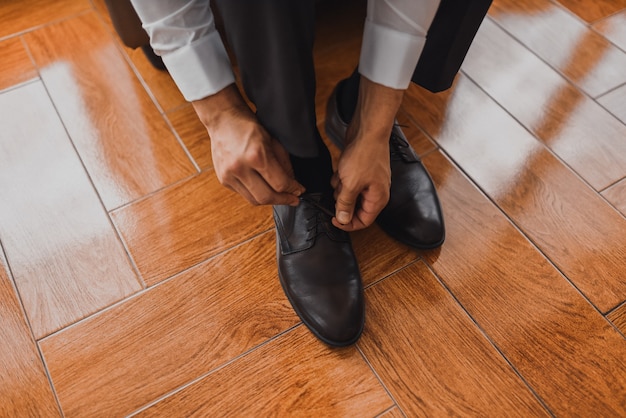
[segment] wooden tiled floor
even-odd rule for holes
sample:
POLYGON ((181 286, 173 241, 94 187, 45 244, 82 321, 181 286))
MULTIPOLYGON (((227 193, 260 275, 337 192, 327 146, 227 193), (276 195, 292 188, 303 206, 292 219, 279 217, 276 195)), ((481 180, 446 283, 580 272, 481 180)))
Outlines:
MULTIPOLYGON (((153 69, 140 51, 124 47, 114 31, 102 0, 11 0, 0 3, 0 332, 0 417, 197 416, 571 416, 626 417, 626 0, 495 0, 452 89, 436 95, 411 85, 398 118, 438 185, 446 219, 447 240, 439 250, 416 252, 390 239, 377 226, 351 234, 366 286, 367 320, 363 338, 353 347, 333 350, 316 340, 300 322, 284 296, 277 279, 274 230, 269 207, 254 207, 219 185, 212 169, 209 137, 166 73, 153 69)), ((358 58, 364 1, 321 3, 316 50, 319 124, 323 126, 325 101, 337 80, 350 74, 358 58)))

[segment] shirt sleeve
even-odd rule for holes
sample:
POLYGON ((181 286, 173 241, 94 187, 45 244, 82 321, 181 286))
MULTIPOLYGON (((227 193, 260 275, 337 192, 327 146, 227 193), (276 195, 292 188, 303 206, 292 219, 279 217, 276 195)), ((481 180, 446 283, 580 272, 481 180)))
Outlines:
POLYGON ((367 9, 367 15, 365 23, 359 65, 360 74, 377 83, 396 89, 407 89, 413 73, 425 44, 427 34, 441 0, 368 0, 367 9))
POLYGON ((216 29, 213 14, 208 0, 131 0, 134 7, 150 38, 151 45, 157 55, 161 56, 170 74, 186 100, 191 101, 198 100, 216 93, 235 81, 232 67, 223 43, 216 29))

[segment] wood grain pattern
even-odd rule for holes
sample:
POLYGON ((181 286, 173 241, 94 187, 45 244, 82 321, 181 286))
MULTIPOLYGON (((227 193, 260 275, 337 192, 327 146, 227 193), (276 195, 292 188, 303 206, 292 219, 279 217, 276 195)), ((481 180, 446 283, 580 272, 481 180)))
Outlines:
POLYGON ((392 405, 392 401, 355 348, 331 349, 313 337, 303 325, 250 353, 192 385, 158 403, 153 407, 137 415, 141 417, 184 416, 190 417, 245 416, 301 416, 374 417, 392 405))
POLYGON ((447 240, 438 254, 425 254, 425 258, 448 288, 491 340, 556 416, 622 416, 626 414, 626 365, 623 361, 626 356, 625 340, 606 320, 536 249, 503 214, 438 153, 432 153, 424 159, 437 185, 442 200, 448 229, 447 240))
POLYGON ((139 75, 146 84, 149 92, 153 95, 164 112, 170 111, 187 103, 168 72, 156 69, 152 66, 141 49, 142 48, 133 49, 125 46, 115 31, 104 0, 92 0, 95 8, 107 27, 126 54, 139 75))
POLYGON ((579 0, 557 0, 562 4, 587 22, 592 22, 610 15, 622 9, 626 8, 626 0, 587 0, 583 1, 579 0))
POLYGON ((418 252, 396 241, 387 235, 375 224, 367 229, 351 233, 351 238, 363 281, 364 286, 368 286, 389 275, 401 268, 415 261, 418 257, 418 252))
POLYGON ((625 299, 626 283, 623 279, 623 273, 626 269, 626 220, 548 151, 507 113, 466 77, 460 76, 453 90, 437 96, 417 87, 409 89, 405 98, 405 109, 414 109, 411 115, 494 201, 556 265, 602 312, 606 312, 625 299))
POLYGON ((393 408, 389 410, 381 415, 380 414, 380 418, 405 418, 405 416, 400 410, 398 407, 393 407, 393 408))
POLYGON ((367 290, 368 318, 364 334, 358 345, 390 391, 402 411, 411 416, 549 416, 545 410, 506 361, 473 324, 471 320, 422 262, 417 262, 367 290))
POLYGON ((106 206, 110 210, 193 174, 196 170, 172 132, 121 55, 114 42, 94 13, 89 13, 68 21, 49 26, 25 36, 49 93, 97 188, 106 206))
POLYGON ((5 417, 29 416, 38 417, 57 417, 61 416, 36 345, 24 316, 7 269, 6 262, 0 247, 0 324, 0 371, 0 416, 5 417))
POLYGON ((602 192, 602 195, 610 202, 626 217, 626 178, 618 183, 607 189, 602 192))
POLYGON ((626 303, 623 303, 622 305, 607 315, 607 318, 620 330, 622 334, 626 336, 626 303))
MULTIPOLYGON (((413 146, 423 158, 438 186, 446 218, 447 240, 440 249, 416 252, 388 238, 377 226, 351 235, 367 289, 366 332, 359 344, 377 353, 378 364, 367 360, 361 347, 329 350, 308 332, 289 305, 277 279, 271 208, 255 208, 219 185, 211 169, 210 141, 168 74, 151 67, 141 50, 126 49, 113 29, 103 0, 0 0, 0 273, 0 417, 160 415, 270 415, 406 417, 431 407, 445 417, 470 405, 479 405, 462 416, 532 416, 547 413, 557 416, 626 416, 626 302, 624 274, 626 267, 626 183, 624 102, 626 38, 626 0, 495 0, 452 91, 434 95, 411 87, 398 118, 413 146), (137 259, 150 287, 142 290, 130 259, 137 259), (489 383, 503 377, 505 395, 484 406, 501 387, 489 383)), ((336 161, 339 151, 323 133, 326 99, 339 80, 349 76, 358 63, 366 0, 316 1, 317 124, 336 161)))
POLYGON ((620 13, 615 14, 594 24, 593 28, 602 34, 602 35, 622 49, 626 51, 626 9, 620 13))
POLYGON ((0 238, 3 244, 35 336, 40 338, 135 292, 141 287, 119 240, 91 184, 41 83, 37 82, 0 94, 0 203, 0 238))
POLYGON ((168 72, 156 69, 150 63, 143 52, 140 48, 134 50, 127 47, 123 47, 126 53, 132 62, 141 77, 146 84, 149 91, 153 95, 163 111, 166 112, 173 110, 188 103, 178 89, 168 72))
POLYGON ((621 69, 626 68, 626 52, 617 48, 582 22, 549 0, 495 0, 488 14, 501 26, 540 57, 563 74, 576 85, 594 98, 626 82, 626 73, 621 69))
MULTIPOLYGON (((262 236, 198 266, 99 315, 45 339, 40 343, 65 416, 119 416, 127 414, 218 367, 298 323, 298 319, 283 294, 277 276, 275 259, 274 234, 269 232, 262 236)), ((236 378, 232 383, 236 385, 243 384, 236 378)))
POLYGON ((190 267, 241 242, 273 227, 271 208, 267 206, 253 207, 242 198, 219 184, 214 172, 210 170, 188 180, 154 194, 145 199, 113 212, 112 217, 126 242, 132 256, 146 283, 152 285, 180 271, 190 267))
POLYGON ((599 98, 598 101, 600 103, 609 111, 616 117, 622 121, 622 123, 626 125, 626 83, 625 85, 606 94, 599 98))
POLYGON ((0 68, 0 90, 2 90, 38 77, 38 74, 29 57, 20 38, 14 38, 0 42, 0 55, 4 63, 0 68))
POLYGON ((205 127, 199 119, 192 106, 188 104, 166 115, 198 166, 202 169, 211 168, 213 165, 210 138, 205 127))
POLYGON ((1 38, 25 31, 47 23, 67 17, 90 9, 91 7, 89 0, 59 0, 52 2, 45 0, 3 0, 0 4, 0 33, 1 38))
POLYGON ((562 159, 597 190, 603 189, 626 175, 626 126, 591 99, 579 91, 533 54, 515 41, 488 19, 483 24, 464 63, 464 72, 538 138, 546 144, 562 159))

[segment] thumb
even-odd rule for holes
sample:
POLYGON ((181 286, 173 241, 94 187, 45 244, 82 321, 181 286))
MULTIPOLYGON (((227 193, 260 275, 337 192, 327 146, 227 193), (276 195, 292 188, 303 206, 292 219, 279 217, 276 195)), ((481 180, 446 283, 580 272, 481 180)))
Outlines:
POLYGON ((359 191, 341 187, 341 183, 339 186, 339 192, 336 199, 336 218, 339 223, 343 225, 349 224, 352 219, 356 205, 357 199, 359 195, 359 191))

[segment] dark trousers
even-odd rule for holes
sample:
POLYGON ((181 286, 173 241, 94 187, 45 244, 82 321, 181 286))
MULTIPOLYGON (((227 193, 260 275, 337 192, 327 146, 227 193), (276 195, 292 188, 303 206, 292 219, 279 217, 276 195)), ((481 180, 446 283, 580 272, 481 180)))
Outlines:
MULTIPOLYGON (((300 157, 315 157, 327 152, 317 130, 315 110, 315 75, 312 52, 315 30, 315 0, 213 0, 213 8, 220 17, 227 43, 235 57, 245 94, 255 104, 258 118, 267 131, 282 143, 290 154, 300 157)), ((432 91, 440 91, 449 88, 486 13, 492 0, 442 0, 428 33, 426 45, 415 70, 412 81, 432 91)))

